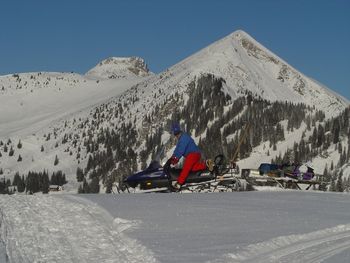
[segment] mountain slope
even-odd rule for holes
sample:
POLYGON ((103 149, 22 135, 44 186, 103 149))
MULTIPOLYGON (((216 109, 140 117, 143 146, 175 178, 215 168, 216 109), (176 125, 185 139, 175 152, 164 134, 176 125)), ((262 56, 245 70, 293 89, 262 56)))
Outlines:
POLYGON ((191 81, 202 74, 212 74, 217 77, 224 79, 233 98, 237 97, 243 90, 248 90, 257 95, 269 100, 290 101, 296 103, 304 103, 317 108, 326 112, 327 116, 334 116, 340 113, 350 102, 340 96, 335 94, 299 72, 261 45, 246 33, 239 30, 203 49, 175 65, 164 72, 147 81, 147 85, 152 85, 169 89, 176 87, 184 90, 191 81))
MULTIPOLYGON (((60 73, 48 72, 24 73, 2 76, 0 76, 0 138, 5 138, 19 135, 24 136, 34 133, 43 129, 58 119, 63 119, 72 114, 102 103, 109 99, 122 93, 149 75, 146 71, 141 74, 122 74, 123 72, 127 73, 132 65, 109 65, 110 70, 116 72, 118 71, 121 77, 117 80, 104 79, 94 78, 92 73, 85 76, 73 73, 60 73)), ((129 61, 135 61, 131 57, 129 61)), ((127 60, 127 57, 120 60, 127 60)))
MULTIPOLYGON (((100 65, 85 76, 78 76, 91 85, 91 90, 84 87, 78 88, 82 101, 82 106, 77 107, 79 100, 69 102, 64 109, 53 107, 55 122, 49 117, 42 116, 43 121, 50 120, 51 126, 45 125, 33 126, 41 122, 25 123, 26 118, 17 118, 13 126, 9 123, 3 126, 2 137, 8 149, 15 148, 13 156, 4 151, 4 143, 0 148, 0 152, 4 153, 0 163, 6 176, 10 177, 17 171, 24 175, 32 170, 62 170, 67 173, 72 191, 76 191, 79 185, 87 185, 97 178, 103 187, 109 189, 119 178, 143 167, 165 147, 161 158, 166 159, 172 152, 174 143, 169 132, 169 124, 174 121, 179 121, 185 130, 191 133, 202 149, 206 157, 212 157, 221 152, 230 157, 237 147, 240 134, 247 122, 253 125, 247 141, 240 147, 239 164, 249 168, 256 168, 260 161, 279 160, 284 157, 286 151, 302 162, 311 160, 319 156, 324 156, 317 164, 316 171, 322 174, 326 163, 337 162, 342 159, 337 152, 339 142, 348 149, 348 123, 342 120, 341 125, 331 121, 349 106, 348 101, 311 80, 266 49, 243 31, 236 31, 159 74, 140 77, 110 79, 108 68, 116 62, 116 72, 120 72, 121 61, 113 59, 100 65), (77 183, 75 174, 77 167, 82 168, 85 183, 77 183), (12 126, 19 127, 26 132, 14 134, 12 126), (23 147, 16 149, 16 143, 22 138, 23 147), (37 131, 35 135, 28 136, 33 128, 37 131), (11 137, 12 141, 6 143, 6 136, 11 137), (298 151, 292 148, 298 143, 298 151), (54 162, 56 155, 60 162, 54 162)), ((38 112, 27 110, 37 114, 42 108, 38 106, 38 112)), ((18 90, 13 99, 18 98, 18 90)), ((81 98, 76 94, 71 98, 81 98)))

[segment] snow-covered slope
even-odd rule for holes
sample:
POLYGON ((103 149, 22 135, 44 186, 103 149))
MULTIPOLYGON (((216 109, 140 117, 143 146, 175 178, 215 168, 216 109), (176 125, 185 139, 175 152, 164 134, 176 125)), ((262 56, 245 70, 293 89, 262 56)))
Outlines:
POLYGON ((324 262, 340 263, 348 262, 350 250, 350 204, 348 194, 323 193, 292 191, 282 192, 247 192, 196 194, 100 195, 89 195, 71 196, 67 195, 3 196, 0 200, 0 261, 12 263, 37 262, 159 262, 165 263, 196 262, 324 262))
POLYGON ((6 256, 0 254, 0 261, 12 263, 47 262, 63 262, 67 263, 90 262, 156 262, 152 253, 138 242, 126 236, 123 231, 132 226, 134 222, 111 217, 106 211, 92 203, 71 197, 67 198, 58 198, 51 196, 27 196, 23 195, 5 199, 1 199, 0 204, 0 251, 4 251, 6 256), (1 261, 4 257, 7 261, 1 261), (6 200, 6 204, 2 203, 6 200))
POLYGON ((170 90, 176 87, 177 91, 186 89, 188 84, 194 79, 199 77, 200 75, 209 73, 224 79, 229 89, 230 94, 235 98, 244 90, 248 90, 253 93, 269 100, 289 101, 297 103, 304 103, 317 108, 326 112, 327 116, 335 116, 345 108, 350 103, 346 99, 330 91, 304 75, 267 49, 243 31, 239 30, 212 44, 175 65, 164 72, 147 81, 146 85, 152 85, 155 87, 162 87, 170 90))
MULTIPOLYGON (((192 126, 192 134, 196 133, 196 141, 205 139, 208 131, 216 121, 222 121, 226 113, 235 108, 236 100, 252 94, 255 99, 261 97, 270 101, 286 101, 305 104, 311 106, 303 112, 310 120, 318 114, 315 109, 322 110, 328 119, 337 115, 349 105, 348 101, 299 72, 264 47, 243 31, 237 31, 203 49, 161 73, 156 75, 149 72, 143 60, 138 58, 110 58, 103 61, 83 76, 71 73, 29 73, 17 74, 0 77, 0 141, 6 142, 11 138, 7 145, 15 149, 14 157, 4 152, 4 146, 0 146, 0 151, 4 154, 0 159, 0 167, 10 179, 18 170, 22 175, 32 170, 63 170, 68 176, 72 191, 77 191, 77 186, 75 173, 78 166, 85 169, 90 157, 95 154, 105 152, 110 146, 113 150, 113 159, 109 164, 105 177, 111 176, 112 172, 127 173, 131 170, 140 169, 143 162, 150 161, 157 145, 166 144, 166 155, 171 154, 172 145, 168 131, 169 122, 179 118, 179 112, 186 107, 188 116, 197 116, 191 121, 202 127, 196 131, 192 126), (212 113, 210 121, 202 117, 212 109, 204 107, 211 101, 210 107, 215 107, 220 103, 220 110, 212 113), (203 88, 200 99, 195 99, 201 86, 203 88), (23 147, 16 149, 16 143, 21 140, 23 147), (55 156, 59 157, 59 163, 54 165, 55 156), (122 160, 123 155, 127 157, 127 163, 122 160), (153 141, 160 134, 159 141, 153 141)), ((276 150, 271 150, 272 143, 264 138, 260 146, 254 148, 250 158, 240 162, 254 169, 261 161, 268 161, 292 147, 306 133, 305 141, 312 135, 312 131, 306 131, 306 122, 288 133, 283 141, 279 141, 276 150)), ((243 105, 237 112, 237 116, 227 116, 229 123, 220 124, 221 137, 225 128, 232 122, 244 115, 248 105, 243 105)), ((234 129, 215 145, 232 143, 239 131, 234 129)), ((326 162, 322 158, 316 171, 321 173, 326 162)), ((283 119, 285 130, 288 125, 288 116, 283 119)), ((318 118, 313 125, 318 125, 322 118, 318 118)), ((229 155, 233 153, 232 146, 227 150, 229 155)), ((332 152, 337 150, 331 144, 332 152)), ((267 104, 263 110, 269 110, 267 104)), ((335 162, 340 158, 336 155, 335 162)))
POLYGON ((97 65, 86 73, 86 76, 101 78, 117 79, 130 78, 137 76, 145 77, 150 74, 149 70, 145 62, 142 58, 136 57, 111 57, 102 61, 97 65))
POLYGON ((90 109, 92 106, 101 104, 107 100, 122 93, 143 79, 137 75, 126 75, 121 79, 116 80, 102 79, 95 79, 88 76, 83 76, 73 73, 36 72, 38 73, 24 73, 2 76, 0 76, 0 138, 6 138, 16 136, 26 136, 46 128, 54 121, 68 117, 77 112, 90 109))

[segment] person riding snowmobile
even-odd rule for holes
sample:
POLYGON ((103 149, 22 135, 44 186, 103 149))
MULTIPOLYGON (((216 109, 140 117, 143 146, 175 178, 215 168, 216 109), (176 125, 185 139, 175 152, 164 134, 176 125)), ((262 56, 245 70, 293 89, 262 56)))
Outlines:
POLYGON ((191 171, 198 171, 208 169, 211 171, 213 170, 213 164, 212 160, 208 160, 205 162, 201 162, 201 154, 200 150, 191 137, 191 136, 181 130, 179 123, 173 123, 171 127, 171 132, 177 139, 177 144, 172 156, 168 161, 173 165, 176 165, 183 156, 185 158, 182 170, 179 176, 176 181, 172 183, 174 190, 179 190, 185 182, 188 176, 191 171))

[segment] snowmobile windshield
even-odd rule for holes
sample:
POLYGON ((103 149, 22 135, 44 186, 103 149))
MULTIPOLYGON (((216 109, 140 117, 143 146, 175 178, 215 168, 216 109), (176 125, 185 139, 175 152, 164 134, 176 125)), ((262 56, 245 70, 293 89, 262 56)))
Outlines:
POLYGON ((162 167, 158 161, 152 161, 149 166, 148 166, 146 170, 156 170, 160 168, 162 168, 162 167))

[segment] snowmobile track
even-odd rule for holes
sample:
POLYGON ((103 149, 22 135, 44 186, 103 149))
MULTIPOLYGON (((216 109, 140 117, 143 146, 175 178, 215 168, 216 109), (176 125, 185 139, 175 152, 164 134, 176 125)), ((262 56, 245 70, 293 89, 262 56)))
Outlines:
POLYGON ((263 263, 272 262, 305 262, 312 263, 321 262, 345 250, 350 250, 350 224, 348 225, 342 225, 335 227, 300 235, 283 236, 275 238, 269 241, 262 242, 257 244, 249 245, 244 252, 240 252, 236 254, 230 254, 229 258, 235 262, 259 262, 263 263))

